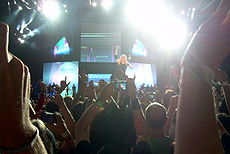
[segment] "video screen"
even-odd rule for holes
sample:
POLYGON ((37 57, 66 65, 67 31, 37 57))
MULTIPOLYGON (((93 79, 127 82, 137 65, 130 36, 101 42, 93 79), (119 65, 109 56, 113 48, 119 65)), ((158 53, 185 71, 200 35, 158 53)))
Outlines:
POLYGON ((140 63, 136 63, 130 62, 131 67, 127 67, 126 71, 126 75, 128 75, 128 77, 133 78, 135 74, 135 83, 137 87, 137 88, 141 88, 139 87, 144 84, 146 86, 155 86, 153 85, 157 84, 157 72, 156 65, 150 64, 140 63))
POLYGON ((53 52, 54 56, 59 55, 65 55, 70 54, 71 50, 70 46, 66 38, 64 37, 62 38, 61 39, 56 45, 55 44, 54 51, 53 52))
POLYGON ((120 55, 121 53, 121 33, 120 26, 111 24, 91 24, 87 23, 89 24, 82 24, 81 33, 81 62, 116 62, 116 55, 120 55))
POLYGON ((73 93, 72 88, 74 84, 76 87, 76 91, 78 91, 78 81, 79 69, 79 65, 77 61, 72 61, 74 62, 63 62, 45 63, 43 66, 43 80, 48 86, 48 84, 52 84, 54 83, 60 85, 60 81, 65 80, 66 77, 67 84, 69 81, 70 83, 68 87, 68 90, 66 90, 60 95, 65 96, 72 96, 73 93))
POLYGON ((97 82, 98 82, 102 79, 108 82, 112 81, 111 80, 111 78, 112 74, 88 74, 88 82, 92 81, 97 82))
POLYGON ((137 39, 136 39, 133 45, 133 47, 131 51, 132 55, 134 56, 138 56, 147 57, 147 50, 145 46, 142 42, 141 40, 137 39))

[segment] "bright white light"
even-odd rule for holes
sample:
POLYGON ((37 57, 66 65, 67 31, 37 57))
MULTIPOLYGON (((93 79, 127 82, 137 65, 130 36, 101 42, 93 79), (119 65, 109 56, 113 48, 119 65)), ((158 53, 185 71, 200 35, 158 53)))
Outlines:
POLYGON ((57 2, 53 0, 52 1, 50 0, 51 1, 46 1, 43 3, 42 10, 43 14, 48 18, 53 20, 57 18, 58 17, 60 13, 59 8, 59 6, 57 2))
POLYGON ((23 44, 23 43, 26 41, 20 38, 18 38, 18 41, 23 44))
POLYGON ((23 43, 21 44, 25 43, 25 40, 21 40, 20 43, 23 43))
POLYGON ((22 10, 22 7, 20 6, 17 7, 19 8, 17 9, 22 10))
POLYGON ((156 39, 157 39, 160 46, 165 49, 179 49, 184 43, 186 39, 187 33, 187 29, 185 23, 180 20, 176 18, 173 17, 161 23, 161 27, 159 28, 155 34, 156 39))
POLYGON ((65 4, 63 4, 63 7, 66 8, 68 6, 65 4))
POLYGON ((94 7, 98 6, 97 5, 97 4, 94 0, 94 3, 93 1, 91 5, 94 7))
POLYGON ((103 0, 101 4, 103 8, 107 10, 111 8, 113 4, 113 1, 111 0, 103 0))
POLYGON ((163 48, 173 49, 177 49, 182 46, 185 40, 187 32, 186 31, 186 25, 180 20, 174 17, 167 8, 163 1, 153 0, 128 0, 126 6, 126 13, 128 21, 133 25, 131 26, 136 26, 141 31, 147 34, 149 38, 153 39, 158 42, 159 45, 163 48))
POLYGON ((68 13, 68 10, 65 10, 65 13, 68 13))
POLYGON ((128 20, 128 21, 137 26, 144 28, 143 26, 147 26, 154 25, 156 24, 157 20, 164 20, 164 16, 166 16, 166 13, 167 11, 162 1, 156 0, 157 1, 151 0, 128 0, 126 6, 126 16, 128 20))

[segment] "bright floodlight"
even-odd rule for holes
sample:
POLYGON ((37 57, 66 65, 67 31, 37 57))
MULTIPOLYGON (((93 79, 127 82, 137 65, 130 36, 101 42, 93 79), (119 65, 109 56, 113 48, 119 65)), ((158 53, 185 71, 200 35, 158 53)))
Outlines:
POLYGON ((146 25, 155 24, 156 20, 162 19, 165 15, 166 9, 164 6, 163 2, 158 0, 128 0, 126 4, 126 16, 128 20, 129 21, 136 25, 143 27, 143 25, 146 25))
POLYGON ((20 6, 18 6, 18 9, 20 10, 24 9, 20 6))
POLYGON ((170 13, 163 1, 155 0, 128 0, 127 3, 126 9, 126 13, 128 21, 145 33, 149 34, 149 37, 153 39, 158 42, 159 45, 163 48, 173 49, 177 49, 182 46, 184 42, 186 37, 186 25, 180 20, 176 18, 171 14, 170 13))
POLYGON ((97 5, 97 4, 94 0, 94 3, 93 1, 91 5, 94 7, 98 6, 97 5))
POLYGON ((18 38, 18 41, 23 44, 24 42, 25 44, 25 40, 24 40, 20 38, 18 38))
POLYGON ((57 2, 58 1, 52 0, 48 1, 46 1, 43 3, 42 10, 43 14, 48 18, 54 20, 52 19, 56 19, 59 15, 60 13, 59 9, 59 6, 57 2))
POLYGON ((155 32, 155 36, 158 41, 159 44, 162 48, 174 50, 172 49, 179 49, 185 42, 187 34, 187 29, 185 23, 178 19, 174 17, 172 17, 166 20, 167 21, 162 22, 160 28, 155 32))
POLYGON ((111 8, 113 4, 113 1, 111 0, 103 0, 101 4, 103 8, 107 10, 111 8))

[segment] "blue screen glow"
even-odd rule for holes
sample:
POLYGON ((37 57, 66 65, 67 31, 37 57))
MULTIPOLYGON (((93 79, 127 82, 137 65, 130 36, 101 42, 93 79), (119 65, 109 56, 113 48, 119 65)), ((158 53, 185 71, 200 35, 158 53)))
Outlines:
POLYGON ((68 43, 66 38, 64 37, 55 45, 54 50, 54 55, 64 55, 69 54, 71 50, 69 46, 69 43, 68 43))
POLYGON ((88 74, 88 81, 94 80, 92 81, 96 82, 100 82, 98 81, 102 79, 108 82, 110 82, 110 79, 112 74, 88 74))

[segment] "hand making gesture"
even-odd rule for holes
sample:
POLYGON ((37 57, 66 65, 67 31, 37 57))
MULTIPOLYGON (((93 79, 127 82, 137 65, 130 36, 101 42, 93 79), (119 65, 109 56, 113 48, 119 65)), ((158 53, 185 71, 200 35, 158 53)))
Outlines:
POLYGON ((12 152, 12 150, 17 152, 21 151, 25 151, 29 153, 32 153, 36 151, 39 153, 46 153, 43 144, 40 139, 40 137, 36 135, 36 127, 32 125, 29 115, 29 109, 30 87, 30 75, 28 67, 24 65, 22 61, 8 52, 8 44, 9 28, 6 24, 0 23, 0 105, 1 103, 0 112, 0 117, 1 121, 0 130, 0 136, 1 138, 0 143, 0 147, 3 148, 2 152, 7 152, 6 149, 12 152), (33 139, 37 145, 41 146, 40 149, 35 149, 33 144, 30 148, 26 147, 28 143, 32 143, 33 139))

